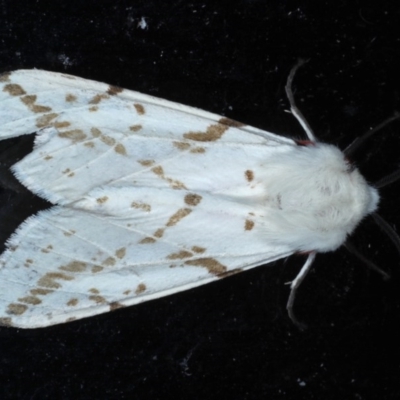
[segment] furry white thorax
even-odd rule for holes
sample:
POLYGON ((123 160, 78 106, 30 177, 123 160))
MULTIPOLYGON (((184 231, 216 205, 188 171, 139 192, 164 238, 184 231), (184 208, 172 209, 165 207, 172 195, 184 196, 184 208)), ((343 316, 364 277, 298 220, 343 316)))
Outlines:
POLYGON ((344 155, 336 146, 320 143, 306 146, 294 146, 292 152, 283 154, 277 154, 276 159, 268 160, 267 164, 260 166, 264 173, 262 180, 264 188, 264 195, 259 203, 260 215, 264 216, 263 220, 266 239, 285 244, 289 243, 299 251, 309 251, 326 252, 335 250, 345 242, 347 236, 352 233, 363 218, 377 209, 379 198, 378 191, 369 185, 359 171, 346 160, 344 155))

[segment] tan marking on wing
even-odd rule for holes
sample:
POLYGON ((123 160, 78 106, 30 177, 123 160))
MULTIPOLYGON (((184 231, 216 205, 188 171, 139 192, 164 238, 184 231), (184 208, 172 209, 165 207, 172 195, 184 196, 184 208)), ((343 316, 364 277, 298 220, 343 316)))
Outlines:
POLYGON ((63 132, 59 132, 58 136, 62 138, 70 139, 71 141, 75 143, 76 142, 82 141, 87 138, 87 136, 82 130, 78 129, 74 129, 74 130, 65 131, 63 132))
POLYGON ((245 172, 245 176, 248 182, 249 182, 253 181, 254 177, 254 172, 250 170, 246 170, 245 172))
POLYGON ((141 104, 135 103, 134 106, 138 115, 142 115, 145 114, 145 109, 143 105, 141 104))
POLYGON ((91 106, 90 108, 89 106, 89 111, 92 112, 97 112, 99 108, 98 106, 91 106))
POLYGON ((197 206, 200 202, 202 200, 202 196, 192 193, 188 193, 190 194, 185 195, 184 202, 188 205, 193 206, 197 206))
POLYGON ((122 293, 125 295, 129 295, 131 292, 131 290, 126 290, 122 293))
POLYGON ((110 85, 107 91, 107 95, 108 94, 111 96, 117 95, 117 94, 122 92, 124 89, 120 87, 110 85))
POLYGON ((113 138, 109 136, 105 135, 101 135, 100 138, 100 140, 104 143, 109 146, 114 146, 116 142, 117 141, 113 138))
POLYGON ((140 209, 146 212, 150 212, 151 210, 151 205, 146 203, 132 202, 131 205, 132 208, 140 209))
POLYGON ((191 213, 192 211, 191 209, 185 208, 181 208, 174 214, 170 217, 166 225, 168 227, 174 226, 175 225, 181 220, 191 213))
POLYGON ((204 151, 206 151, 204 147, 196 147, 192 149, 191 148, 190 153, 197 154, 202 154, 206 152, 204 151))
POLYGON ((162 167, 158 165, 152 168, 151 171, 163 180, 167 181, 173 189, 187 189, 185 185, 181 182, 177 180, 175 180, 166 176, 165 177, 164 171, 162 167))
POLYGON ((36 127, 41 128, 51 125, 51 121, 57 117, 58 117, 59 114, 55 113, 51 113, 49 114, 45 114, 41 116, 36 119, 36 127))
POLYGON ((156 242, 156 241, 157 240, 152 237, 146 237, 139 241, 139 244, 148 244, 156 242))
POLYGON ((93 295, 89 296, 89 298, 92 302, 93 301, 98 304, 102 304, 107 303, 106 299, 102 296, 98 295, 93 295))
POLYGON ((155 164, 155 161, 153 160, 138 160, 138 164, 139 162, 142 166, 149 167, 155 164))
POLYGON ((106 196, 104 196, 100 198, 95 199, 97 200, 95 201, 99 204, 103 204, 107 202, 109 198, 106 196))
POLYGON ((35 296, 24 296, 26 297, 18 298, 18 300, 22 303, 24 303, 33 305, 37 305, 43 302, 42 301, 42 300, 35 296))
POLYGON ((101 292, 99 290, 95 288, 91 288, 90 290, 89 288, 89 292, 93 294, 98 294, 101 292))
POLYGON ((114 311, 121 308, 125 308, 126 306, 118 302, 111 302, 113 303, 109 303, 110 309, 110 311, 114 311))
POLYGON ((10 80, 11 72, 7 72, 0 74, 0 82, 9 82, 10 80))
POLYGON ((87 267, 87 264, 83 262, 77 261, 73 261, 64 266, 59 267, 59 269, 64 271, 76 273, 85 271, 87 267))
POLYGON ((135 294, 138 295, 142 293, 147 289, 145 284, 141 283, 137 286, 137 287, 135 291, 135 294))
POLYGON ((91 271, 92 273, 96 273, 101 272, 104 268, 104 267, 97 265, 96 265, 92 267, 91 271))
POLYGON ((56 121, 53 125, 56 129, 60 129, 69 127, 71 124, 70 122, 66 121, 56 121))
MULTIPOLYGON (((5 318, 0 318, 0 326, 2 326, 13 327, 13 323, 11 318, 7 317, 3 317, 5 318)), ((0 76, 0 80, 1 82, 1 78, 0 76)))
POLYGON ((114 148, 115 152, 121 155, 127 155, 127 153, 126 149, 124 145, 120 143, 118 143, 114 148))
POLYGON ((31 259, 27 259, 25 260, 26 264, 33 264, 33 260, 31 259))
POLYGON ((87 142, 86 143, 85 141, 84 146, 91 148, 94 148, 95 146, 95 144, 91 141, 87 142))
POLYGON ((197 266, 205 268, 209 271, 208 272, 216 276, 220 276, 219 275, 224 273, 227 271, 227 267, 222 264, 218 261, 213 258, 201 258, 197 259, 184 261, 186 265, 197 266))
POLYGON ((30 292, 33 296, 39 295, 43 296, 54 292, 53 290, 47 289, 37 288, 35 289, 31 289, 30 292))
POLYGON ((78 304, 79 300, 76 298, 72 298, 66 303, 68 307, 69 306, 76 306, 78 304))
POLYGON ((8 307, 7 314, 18 315, 22 315, 28 308, 29 307, 23 304, 13 303, 9 304, 8 307))
POLYGON ((189 143, 185 142, 180 142, 174 141, 173 144, 176 148, 183 151, 187 150, 192 146, 189 143))
POLYGON ((237 127, 235 128, 241 127, 246 125, 242 123, 232 119, 224 117, 222 117, 218 122, 221 124, 225 125, 229 127, 237 127))
POLYGON ((69 230, 71 231, 67 231, 63 232, 64 235, 68 237, 73 235, 77 232, 74 230, 69 230))
POLYGON ((3 91, 8 93, 13 96, 18 96, 25 95, 26 93, 25 91, 20 85, 16 84, 8 84, 4 86, 3 91))
POLYGON ((52 245, 48 245, 46 248, 42 248, 41 251, 41 252, 46 253, 50 253, 53 248, 53 247, 52 245))
POLYGON ((110 96, 104 93, 105 94, 96 94, 89 102, 89 104, 97 105, 98 104, 103 100, 109 99, 110 96))
POLYGON ((117 249, 115 253, 116 257, 120 259, 124 258, 126 254, 126 248, 124 247, 117 249))
POLYGON ((136 132, 142 129, 142 125, 138 124, 136 125, 134 125, 129 127, 130 131, 135 132, 136 132))
POLYGON ((157 229, 153 236, 157 238, 161 238, 164 234, 165 230, 165 228, 161 228, 157 229))
POLYGON ((253 229, 255 224, 254 221, 247 219, 245 221, 245 230, 248 231, 252 230, 253 229))
POLYGON ((170 260, 175 260, 180 259, 189 258, 193 256, 193 253, 190 252, 185 250, 182 250, 177 253, 172 253, 166 257, 170 260))
POLYGON ((74 102, 78 99, 77 98, 75 95, 71 94, 66 94, 65 99, 66 102, 74 102))
POLYGON ((109 257, 103 261, 102 264, 102 265, 107 266, 114 266, 116 263, 116 261, 114 257, 109 257))
POLYGON ((24 97, 20 97, 20 99, 32 112, 37 113, 43 113, 52 111, 51 107, 44 106, 35 104, 37 97, 36 95, 25 95, 24 97))
POLYGON ((102 134, 101 130, 95 127, 92 127, 90 130, 91 133, 93 137, 97 138, 101 136, 102 134))
POLYGON ((215 141, 219 140, 225 132, 225 131, 229 129, 229 126, 220 124, 213 124, 208 127, 207 128, 205 132, 199 131, 196 132, 192 131, 188 132, 184 134, 183 135, 184 138, 196 141, 204 142, 208 142, 215 141))
POLYGON ((61 287, 61 284, 56 281, 57 280, 64 280, 69 281, 74 279, 74 277, 58 272, 48 272, 42 277, 38 280, 37 284, 40 286, 50 288, 54 288, 56 289, 61 287))
POLYGON ((46 161, 51 160, 53 157, 49 155, 45 156, 43 159, 46 161))
POLYGON ((198 246, 192 246, 191 249, 193 252, 198 253, 203 253, 207 250, 205 248, 198 246))

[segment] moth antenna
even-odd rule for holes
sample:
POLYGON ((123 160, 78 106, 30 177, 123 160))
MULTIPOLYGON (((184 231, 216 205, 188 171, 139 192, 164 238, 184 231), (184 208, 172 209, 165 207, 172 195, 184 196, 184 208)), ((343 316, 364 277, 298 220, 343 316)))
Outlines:
POLYGON ((400 118, 400 112, 395 112, 394 115, 388 118, 374 128, 368 131, 361 136, 357 138, 349 145, 346 148, 343 152, 348 157, 352 154, 371 136, 393 121, 400 118))
POLYGON ((386 186, 400 179, 400 168, 398 169, 386 176, 380 179, 379 181, 372 185, 378 189, 386 186))
POLYGON ((390 226, 388 222, 383 219, 380 215, 376 213, 371 214, 375 222, 381 229, 389 238, 395 246, 396 247, 398 252, 400 253, 400 238, 396 231, 390 226))
POLYGON ((296 105, 292 89, 292 84, 295 74, 299 67, 306 63, 308 60, 303 59, 299 59, 295 66, 291 70, 289 74, 285 88, 286 94, 288 98, 290 105, 290 111, 295 117, 298 121, 306 133, 308 137, 311 142, 316 142, 317 140, 315 136, 311 127, 301 112, 296 105))
POLYGON ((345 247, 349 252, 350 253, 354 255, 360 260, 369 268, 374 271, 382 275, 383 279, 387 280, 390 279, 390 275, 388 274, 367 258, 360 252, 354 246, 348 239, 344 245, 345 247))
POLYGON ((290 284, 291 290, 287 304, 287 309, 289 317, 295 325, 299 327, 300 330, 304 330, 307 326, 296 318, 293 308, 297 290, 300 286, 303 280, 304 280, 311 268, 316 256, 316 252, 311 252, 308 256, 306 261, 300 271, 296 277, 290 284))

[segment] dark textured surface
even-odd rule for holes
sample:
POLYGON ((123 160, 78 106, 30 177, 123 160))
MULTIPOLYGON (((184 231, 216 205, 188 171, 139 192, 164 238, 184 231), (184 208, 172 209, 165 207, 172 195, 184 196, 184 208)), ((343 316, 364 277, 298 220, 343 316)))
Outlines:
MULTIPOLYGON (((400 255, 369 219, 357 230, 354 241, 361 250, 393 276, 387 283, 341 249, 337 253, 318 256, 313 271, 301 287, 296 304, 297 316, 308 324, 308 330, 301 332, 288 320, 285 309, 289 288, 284 284, 295 276, 304 259, 298 256, 183 293, 105 315, 51 328, 28 331, 0 327, 0 398, 7 399, 319 399, 400 399, 400 255)), ((345 147, 356 137, 400 109, 399 99, 400 7, 387 7, 383 1, 370 8, 360 1, 313 2, 240 0, 226 1, 110 1, 26 2, 0 1, 0 72, 21 68, 38 68, 69 73, 139 91, 208 110, 277 133, 303 138, 302 130, 287 110, 284 85, 290 69, 299 57, 311 59, 296 76, 295 88, 298 104, 320 139, 345 147), (146 18, 147 30, 137 27, 142 17, 146 18)), ((398 122, 387 127, 356 154, 357 164, 372 183, 399 165, 400 126, 398 122)), ((0 195, 1 229, 5 237, 10 221, 34 211, 32 197, 8 185, 0 195)), ((382 190, 381 213, 395 228, 399 226, 399 183, 382 190)), ((0 145, 0 161, 21 150, 24 145, 15 141, 0 145)))

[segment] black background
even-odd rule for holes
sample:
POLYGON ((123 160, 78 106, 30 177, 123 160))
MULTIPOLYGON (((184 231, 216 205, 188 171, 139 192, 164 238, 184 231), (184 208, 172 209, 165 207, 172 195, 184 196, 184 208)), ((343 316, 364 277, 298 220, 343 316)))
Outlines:
MULTIPOLYGON (((301 287, 296 304, 297 316, 308 324, 308 329, 301 333, 288 319, 285 308, 289 290, 285 283, 295 277, 304 257, 296 256, 197 289, 104 315, 44 329, 26 330, 0 327, 0 398, 5 399, 394 399, 400 398, 400 257, 391 243, 369 219, 356 230, 354 241, 362 252, 393 276, 387 283, 344 250, 318 256, 313 271, 301 287)), ((302 138, 304 134, 295 119, 288 113, 284 87, 290 69, 300 56, 310 60, 296 75, 295 88, 298 104, 320 139, 344 148, 355 138, 400 109, 400 6, 393 6, 398 2, 332 1, 263 1, 259 0, 205 1, 119 0, 107 1, 39 1, 24 2, 4 0, 0 2, 0 72, 21 68, 37 68, 63 72, 105 82, 211 111, 275 133, 302 138), (147 23, 146 30, 137 26, 142 17, 147 23)), ((356 154, 356 162, 364 174, 372 183, 399 166, 400 122, 395 122, 381 132, 356 154)), ((382 190, 380 213, 396 228, 399 224, 399 184, 394 184, 382 190)), ((20 204, 19 194, 2 191, 1 214, 4 218, 20 204)), ((33 200, 29 195, 23 211, 33 212, 33 200)), ((7 151, 12 152, 19 149, 17 140, 7 151)), ((6 231, 7 223, 1 220, 0 229, 6 231)))

